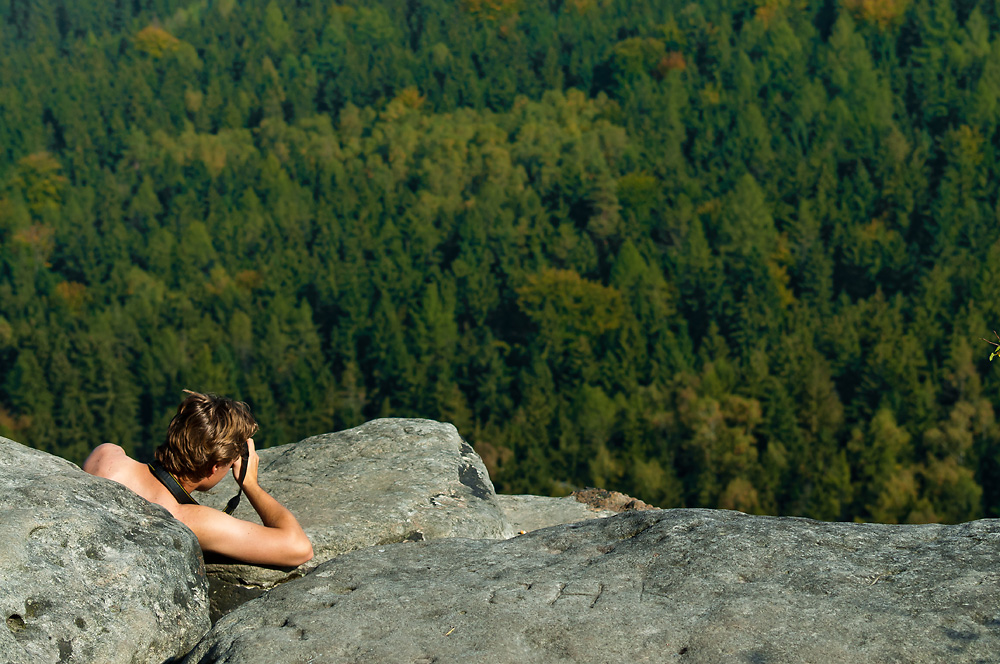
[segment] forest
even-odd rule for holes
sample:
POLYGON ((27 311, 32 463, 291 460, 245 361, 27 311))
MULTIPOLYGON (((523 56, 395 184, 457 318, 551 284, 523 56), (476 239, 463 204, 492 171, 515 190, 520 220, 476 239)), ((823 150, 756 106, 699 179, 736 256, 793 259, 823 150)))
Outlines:
POLYGON ((422 417, 452 422, 484 458, 499 492, 561 495, 585 485, 620 490, 662 507, 701 506, 829 520, 955 522, 1000 514, 1000 376, 985 342, 1000 325, 1000 131, 1000 4, 967 0, 698 0, 293 0, 11 0, 0 4, 0 435, 81 462, 98 443, 115 442, 140 459, 150 457, 186 388, 246 399, 261 423, 260 444, 276 445, 383 417, 422 417))

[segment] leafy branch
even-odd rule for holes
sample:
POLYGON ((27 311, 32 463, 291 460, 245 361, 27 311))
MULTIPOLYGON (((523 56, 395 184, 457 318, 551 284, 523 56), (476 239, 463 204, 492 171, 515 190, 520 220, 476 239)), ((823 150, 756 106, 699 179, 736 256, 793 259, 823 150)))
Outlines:
MULTIPOLYGON (((989 340, 985 338, 981 338, 981 340, 985 341, 995 347, 994 348, 988 360, 992 361, 995 357, 1000 356, 1000 343, 989 340)), ((1000 333, 999 335, 995 329, 994 331, 995 336, 1000 340, 1000 333)))

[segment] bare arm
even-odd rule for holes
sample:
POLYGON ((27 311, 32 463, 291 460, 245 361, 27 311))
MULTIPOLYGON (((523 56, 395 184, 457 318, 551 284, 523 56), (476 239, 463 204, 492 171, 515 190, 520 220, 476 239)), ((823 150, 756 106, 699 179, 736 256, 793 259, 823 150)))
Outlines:
MULTIPOLYGON (((297 566, 313 558, 313 550, 308 538, 290 512, 260 488, 257 497, 262 504, 267 505, 268 516, 261 515, 264 522, 277 525, 260 525, 236 518, 209 507, 196 505, 180 505, 178 516, 196 535, 203 550, 217 553, 249 563, 282 566, 297 566)), ((251 498, 251 502, 256 506, 258 501, 251 498)), ((248 491, 248 496, 255 495, 248 491)))
MULTIPOLYGON (((292 513, 258 485, 257 476, 259 460, 251 439, 248 443, 249 453, 247 473, 242 485, 247 497, 260 517, 263 525, 257 524, 232 517, 214 509, 195 505, 180 506, 180 512, 176 516, 195 533, 203 550, 219 553, 229 557, 251 563, 284 566, 297 566, 313 558, 313 550, 309 539, 292 513)), ((238 478, 242 460, 238 460, 233 467, 233 475, 238 478)))

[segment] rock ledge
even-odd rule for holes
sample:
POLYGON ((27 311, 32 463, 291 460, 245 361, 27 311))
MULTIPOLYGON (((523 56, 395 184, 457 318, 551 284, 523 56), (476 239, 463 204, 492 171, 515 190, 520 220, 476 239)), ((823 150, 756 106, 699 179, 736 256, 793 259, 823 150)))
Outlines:
POLYGON ((817 522, 808 519, 761 517, 712 510, 648 510, 545 529, 504 541, 453 539, 373 547, 335 558, 305 577, 283 585, 222 619, 186 661, 246 664, 257 661, 494 663, 717 662, 789 663, 796 662, 997 662, 1000 649, 1000 521, 987 520, 954 526, 899 526, 817 522))

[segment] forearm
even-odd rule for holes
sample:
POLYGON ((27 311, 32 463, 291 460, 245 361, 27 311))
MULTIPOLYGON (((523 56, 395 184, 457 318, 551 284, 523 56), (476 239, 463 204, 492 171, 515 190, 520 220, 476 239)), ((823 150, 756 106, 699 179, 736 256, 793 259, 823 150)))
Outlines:
POLYGON ((247 497, 259 516, 264 526, 281 531, 288 536, 290 545, 303 549, 308 548, 309 554, 307 559, 312 557, 311 545, 306 534, 292 513, 256 483, 245 482, 243 488, 247 497))
POLYGON ((244 491, 251 504, 261 519, 263 525, 271 528, 301 530, 300 526, 292 513, 256 483, 245 482, 243 486, 244 491))

